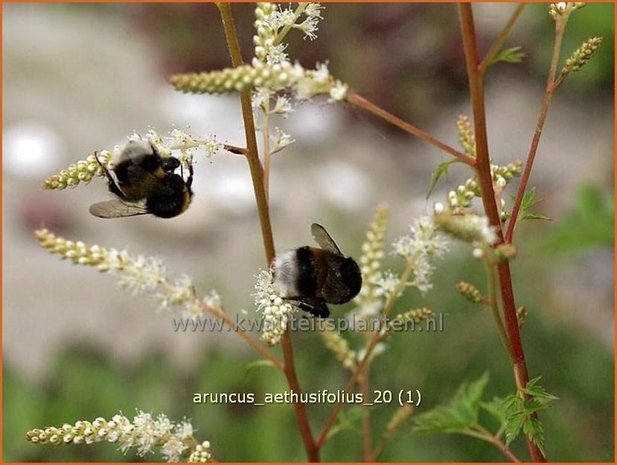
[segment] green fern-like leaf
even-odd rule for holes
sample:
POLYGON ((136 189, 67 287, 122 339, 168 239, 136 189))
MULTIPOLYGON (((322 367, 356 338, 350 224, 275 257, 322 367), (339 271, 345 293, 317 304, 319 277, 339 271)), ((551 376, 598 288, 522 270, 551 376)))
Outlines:
POLYGON ((451 164, 458 162, 457 158, 443 162, 439 163, 435 169, 432 175, 431 182, 426 198, 428 199, 436 186, 439 180, 443 177, 447 177, 449 168, 451 164))
POLYGON ((488 375, 486 372, 478 379, 468 384, 466 383, 460 386, 454 396, 448 404, 443 406, 439 406, 423 414, 416 417, 413 431, 417 433, 464 433, 468 431, 470 427, 477 424, 478 420, 479 411, 481 404, 480 400, 488 381, 488 375))
POLYGON ((540 376, 528 382, 525 388, 521 389, 521 393, 513 394, 508 396, 502 401, 501 410, 505 418, 505 430, 506 444, 509 445, 522 432, 535 443, 540 450, 544 453, 544 432, 541 424, 539 420, 535 415, 541 410, 548 408, 557 397, 547 392, 539 383, 540 376), (525 399, 521 394, 527 395, 525 399))
POLYGON ((550 218, 544 215, 533 212, 532 213, 532 209, 538 205, 542 201, 537 198, 536 193, 535 187, 525 191, 522 199, 520 212, 519 221, 536 220, 550 220, 550 218))
POLYGON ((492 61, 492 64, 499 62, 517 63, 521 62, 526 55, 522 50, 522 46, 516 46, 501 50, 495 57, 492 61))

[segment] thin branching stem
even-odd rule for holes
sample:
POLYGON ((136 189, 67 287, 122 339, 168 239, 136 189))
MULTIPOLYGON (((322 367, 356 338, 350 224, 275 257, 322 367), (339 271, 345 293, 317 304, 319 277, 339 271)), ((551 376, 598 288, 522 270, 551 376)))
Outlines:
MULTIPOLYGON (((265 189, 263 168, 258 154, 254 120, 252 110, 250 89, 241 92, 242 111, 248 148, 247 159, 249 164, 260 220, 266 258, 269 266, 275 256, 275 250, 270 220, 267 196, 265 189)), ((230 5, 229 3, 221 3, 217 4, 220 12, 232 61, 234 67, 242 66, 243 62, 230 5)), ((314 462, 319 461, 319 452, 312 434, 305 405, 300 402, 295 402, 294 407, 296 418, 309 461, 314 462)), ((302 390, 299 384, 294 364, 293 351, 289 329, 283 335, 281 342, 284 362, 284 372, 289 386, 292 391, 301 394, 302 390)))
POLYGON ((477 426, 476 429, 469 430, 464 432, 465 435, 479 439, 488 442, 492 444, 498 449, 512 462, 519 463, 520 461, 516 455, 502 442, 498 436, 491 433, 483 428, 477 426))
POLYGON ((247 149, 243 147, 239 147, 227 144, 223 145, 224 150, 225 150, 233 154, 246 156, 248 152, 248 150, 247 149))
POLYGON ((517 5, 511 16, 501 32, 488 50, 480 66, 480 74, 484 75, 490 66, 508 38, 510 36, 511 32, 520 16, 527 5, 525 2, 517 5))
MULTIPOLYGON (((272 261, 275 255, 275 251, 268 204, 263 181, 263 168, 259 159, 254 120, 252 110, 250 89, 240 92, 242 110, 247 146, 246 156, 249 164, 261 227, 265 253, 268 264, 272 261)), ((235 27, 229 3, 217 3, 221 16, 233 67, 241 66, 243 61, 235 27)))
MULTIPOLYGON (((480 73, 474 21, 471 3, 460 3, 459 7, 461 27, 474 120, 474 128, 476 139, 477 162, 476 171, 480 184, 483 206, 490 223, 495 228, 498 237, 497 244, 502 244, 504 240, 499 213, 493 188, 487 136, 483 78, 480 73)), ((519 328, 509 264, 506 260, 497 264, 506 331, 512 350, 512 363, 516 385, 519 390, 525 387, 529 379, 519 328)), ((526 436, 527 445, 532 460, 538 462, 545 462, 546 458, 531 438, 526 436)))
POLYGON ((353 92, 348 92, 346 99, 347 102, 364 110, 384 120, 408 133, 417 137, 451 155, 466 164, 473 167, 475 164, 475 159, 463 153, 444 143, 422 130, 406 122, 376 105, 360 95, 353 92))
MULTIPOLYGON (((373 462, 374 460, 372 449, 372 429, 370 412, 370 408, 367 404, 365 407, 365 413, 362 419, 362 433, 364 456, 364 462, 373 462)), ((359 380, 360 389, 365 400, 369 398, 370 393, 369 388, 369 369, 367 368, 363 376, 359 380)))
POLYGON ((504 347, 512 359, 514 356, 513 351, 505 330, 503 322, 501 317, 497 300, 497 285, 495 265, 490 262, 489 258, 485 258, 484 260, 487 283, 488 297, 487 302, 493 316, 501 340, 504 347))
MULTIPOLYGON (((351 376, 344 388, 344 392, 353 392, 358 381, 365 373, 367 368, 372 360, 372 355, 375 348, 379 342, 383 340, 384 336, 380 331, 376 331, 368 342, 364 350, 364 356, 351 376)), ((382 316, 385 320, 390 314, 398 297, 403 291, 407 284, 413 270, 411 264, 407 263, 398 283, 393 290, 387 300, 382 313, 382 316)), ((342 401, 336 405, 331 412, 324 425, 316 442, 318 449, 322 446, 326 440, 329 432, 334 425, 335 421, 345 405, 342 401)))
POLYGON ((264 187, 267 198, 269 199, 269 186, 271 162, 270 135, 270 114, 269 116, 270 108, 270 96, 265 100, 264 105, 266 106, 263 112, 263 120, 262 133, 263 139, 264 161, 264 187))
POLYGON ((245 340, 248 345, 266 359, 271 362, 274 367, 281 371, 284 371, 284 366, 282 362, 270 353, 270 352, 265 345, 253 337, 241 328, 239 326, 230 316, 221 311, 216 311, 210 308, 210 313, 214 316, 223 320, 223 322, 229 326, 235 334, 238 334, 241 338, 245 340))
POLYGON ((563 80, 555 81, 563 37, 567 18, 559 17, 555 22, 555 36, 553 46, 552 56, 544 96, 541 105, 536 127, 527 158, 522 176, 520 181, 507 230, 504 240, 508 243, 512 242, 514 233, 523 199, 529 180, 542 133, 549 106, 554 92, 563 80))

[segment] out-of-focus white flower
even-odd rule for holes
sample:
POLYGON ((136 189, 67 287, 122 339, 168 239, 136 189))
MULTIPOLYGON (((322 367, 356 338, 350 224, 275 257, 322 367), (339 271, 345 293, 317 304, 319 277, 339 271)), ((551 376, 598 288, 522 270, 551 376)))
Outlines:
MULTIPOLYGON (((370 358, 373 359, 378 356, 384 353, 387 347, 386 344, 380 342, 376 344, 374 348, 370 354, 370 358)), ((357 355, 358 363, 361 363, 367 353, 365 348, 363 348, 363 349, 359 351, 357 355)))
POLYGON ((431 217, 421 217, 414 222, 410 227, 410 233, 399 237, 393 244, 393 251, 405 259, 411 268, 414 277, 409 281, 408 285, 415 287, 424 293, 431 289, 432 285, 430 281, 434 268, 432 261, 437 258, 442 258, 449 248, 445 236, 437 230, 431 217))
POLYGON ((435 220, 441 230, 448 233, 457 238, 470 243, 485 243, 492 246, 497 240, 497 233, 495 227, 491 226, 488 217, 473 214, 453 215, 447 212, 440 214, 433 215, 435 220))

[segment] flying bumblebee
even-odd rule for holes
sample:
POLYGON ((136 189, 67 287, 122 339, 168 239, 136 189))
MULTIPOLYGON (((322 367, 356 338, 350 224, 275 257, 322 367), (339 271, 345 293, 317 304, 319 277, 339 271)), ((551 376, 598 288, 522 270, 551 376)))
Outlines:
POLYGON ((287 300, 295 301, 300 308, 319 318, 325 318, 329 316, 330 312, 326 304, 342 304, 351 300, 359 293, 362 283, 361 271, 356 262, 350 257, 344 257, 339 248, 323 226, 313 223, 310 228, 314 238, 321 248, 317 248, 306 246, 285 252, 275 258, 273 262, 274 285, 287 300))
POLYGON ((193 193, 191 189, 193 177, 193 171, 192 164, 188 163, 189 177, 185 180, 183 176, 181 163, 177 158, 160 156, 152 142, 141 140, 130 140, 113 160, 113 168, 109 169, 95 156, 107 178, 110 191, 119 198, 92 204, 89 210, 92 215, 102 218, 115 218, 149 214, 163 218, 172 218, 184 212, 188 207, 192 199, 193 193), (174 173, 180 166, 181 174, 174 173))

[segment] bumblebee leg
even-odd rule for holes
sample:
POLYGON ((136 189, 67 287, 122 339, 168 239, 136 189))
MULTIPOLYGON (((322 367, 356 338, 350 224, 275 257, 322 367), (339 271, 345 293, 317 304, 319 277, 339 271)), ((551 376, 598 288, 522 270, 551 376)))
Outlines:
POLYGON ((192 185, 194 172, 192 162, 192 160, 191 159, 191 163, 188 164, 189 175, 186 181, 186 184, 189 189, 190 189, 192 185))
POLYGON ((299 299, 289 298, 286 300, 290 300, 294 302, 298 308, 305 311, 318 318, 326 318, 331 314, 325 302, 315 299, 309 299, 305 298, 299 299))
POLYGON ((114 194, 122 199, 126 199, 125 194, 121 191, 116 182, 111 175, 109 171, 106 166, 102 163, 98 157, 98 152, 95 152, 94 155, 97 162, 101 168, 105 175, 108 181, 109 190, 114 194))

